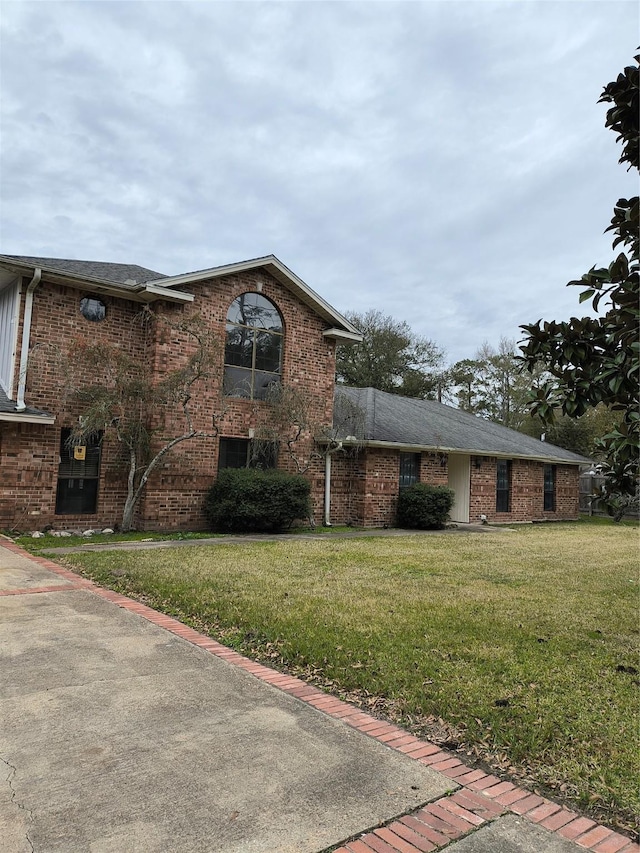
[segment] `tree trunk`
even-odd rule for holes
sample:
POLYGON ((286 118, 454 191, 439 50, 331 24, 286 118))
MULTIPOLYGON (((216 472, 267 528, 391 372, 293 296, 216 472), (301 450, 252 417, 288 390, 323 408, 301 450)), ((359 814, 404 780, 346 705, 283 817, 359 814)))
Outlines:
POLYGON ((128 495, 124 507, 121 525, 121 532, 130 532, 133 528, 133 519, 135 508, 137 502, 133 496, 128 495))
POLYGON ((137 492, 135 488, 135 476, 137 468, 137 457, 134 449, 130 448, 129 456, 130 458, 130 465, 127 480, 127 497, 124 506, 121 527, 121 532, 130 532, 133 528, 133 517, 139 494, 137 492))

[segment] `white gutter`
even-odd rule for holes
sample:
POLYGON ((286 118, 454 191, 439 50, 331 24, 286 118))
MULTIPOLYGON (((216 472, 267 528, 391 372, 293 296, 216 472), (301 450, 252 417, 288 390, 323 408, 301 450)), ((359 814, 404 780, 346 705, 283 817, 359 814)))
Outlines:
POLYGON ((561 456, 540 455, 520 452, 516 449, 509 451, 498 451, 486 449, 481 449, 413 444, 379 440, 351 440, 347 438, 342 440, 345 446, 356 446, 364 448, 374 448, 405 451, 410 452, 425 452, 448 455, 452 454, 489 457, 504 459, 518 459, 556 464, 575 465, 588 464, 589 460, 585 457, 574 459, 561 456))
POLYGON ((158 298, 175 303, 188 303, 193 302, 195 298, 193 294, 152 285, 145 285, 143 290, 139 294, 142 299, 147 302, 157 301, 158 298))
POLYGON ((55 417, 48 415, 21 415, 17 413, 0 413, 0 422, 28 423, 37 424, 51 425, 55 424, 55 417))
POLYGON ((22 340, 19 374, 19 381, 17 395, 16 411, 20 412, 26 410, 26 405, 24 399, 26 387, 26 379, 30 340, 30 332, 32 316, 33 296, 34 292, 41 280, 42 274, 42 269, 36 266, 32 279, 27 288, 26 293, 23 323, 22 340))
POLYGON ((331 525, 330 515, 331 507, 331 458, 332 454, 342 449, 342 441, 337 446, 326 452, 325 459, 325 473, 324 496, 324 526, 330 527, 331 525))

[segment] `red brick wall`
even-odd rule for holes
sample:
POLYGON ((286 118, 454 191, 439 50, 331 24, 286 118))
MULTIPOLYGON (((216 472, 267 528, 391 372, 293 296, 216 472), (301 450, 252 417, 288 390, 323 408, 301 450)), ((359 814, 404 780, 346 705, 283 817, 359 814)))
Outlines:
POLYGON ((55 510, 60 440, 60 429, 57 425, 0 422, 0 529, 30 530, 51 526, 55 529, 82 529, 112 526, 120 521, 125 495, 125 486, 120 468, 115 464, 115 448, 108 443, 104 444, 96 513, 91 515, 55 515, 55 510))
MULTIPOLYGON (((113 526, 120 521, 125 495, 125 478, 113 440, 104 440, 97 512, 90 516, 55 516, 55 506, 60 430, 73 425, 82 411, 61 404, 57 345, 77 335, 122 346, 128 354, 162 373, 182 365, 190 344, 184 336, 159 323, 150 328, 138 322, 141 306, 127 300, 101 295, 107 307, 106 321, 92 324, 79 314, 79 301, 90 292, 43 282, 35 292, 32 328, 32 354, 27 382, 27 404, 56 414, 55 426, 2 423, 0 427, 0 527, 23 529, 46 526, 79 528, 113 526)), ((284 319, 283 381, 302 390, 310 402, 310 419, 317 425, 332 423, 335 362, 335 343, 322 337, 326 323, 265 271, 259 270, 194 284, 194 306, 155 303, 154 311, 176 321, 195 310, 220 341, 218 375, 194 388, 192 404, 195 427, 211 432, 214 416, 220 436, 245 438, 260 424, 266 403, 222 397, 225 320, 230 303, 243 292, 258 290, 277 305, 284 319)), ((202 497, 217 475, 218 438, 197 438, 180 445, 165 458, 152 475, 138 510, 138 526, 148 529, 202 529, 205 525, 202 509, 202 497)), ((371 448, 332 456, 332 522, 376 527, 395 524, 399 477, 399 451, 371 448)), ((578 517, 578 466, 557 465, 555 513, 543 512, 543 463, 513 460, 510 513, 496 513, 496 458, 482 456, 480 468, 471 465, 470 520, 477 521, 482 513, 491 521, 527 521, 578 517)), ((312 458, 313 438, 307 433, 297 445, 298 455, 311 483, 314 512, 318 521, 322 518, 324 498, 324 460, 312 458)), ((434 453, 421 454, 421 482, 447 485, 447 458, 434 453)), ((170 411, 158 416, 156 447, 185 429, 178 412, 170 411)), ((281 443, 279 466, 295 472, 296 466, 281 443)))
MULTIPOLYGON (((223 398, 222 390, 225 324, 228 308, 236 297, 245 292, 258 290, 278 306, 284 322, 283 383, 302 390, 310 403, 310 418, 317 425, 330 425, 333 417, 333 393, 335 369, 335 343, 322 336, 327 324, 266 272, 254 271, 199 283, 193 290, 200 315, 220 340, 220 372, 193 396, 194 423, 201 429, 210 431, 213 416, 217 415, 220 436, 244 438, 264 420, 263 411, 267 403, 236 398, 223 398)), ((202 438, 183 443, 165 461, 149 481, 140 513, 147 529, 203 529, 206 525, 202 510, 203 495, 217 476, 217 439, 202 438)), ((319 520, 322 511, 324 470, 321 461, 312 459, 313 437, 306 433, 296 444, 296 454, 311 483, 314 512, 319 520)), ((172 370, 180 364, 186 341, 166 333, 156 346, 155 363, 158 370, 172 370)), ((278 467, 295 472, 297 468, 282 441, 278 467)), ((166 435, 175 434, 180 427, 179 420, 169 417, 165 419, 166 435)))
MULTIPOLYGON (((338 453, 333 456, 332 471, 331 519, 333 524, 348 524, 367 527, 395 526, 399 486, 400 452, 392 450, 369 448, 358 452, 351 450, 348 454, 338 453)), ((420 467, 420 481, 434 485, 447 485, 448 478, 447 457, 439 454, 425 452, 421 454, 420 467)))
MULTIPOLYGON (((161 372, 181 367, 190 344, 184 336, 159 323, 150 328, 137 321, 143 306, 126 300, 100 295, 107 308, 107 318, 101 323, 88 322, 79 312, 80 299, 91 292, 43 282, 34 294, 31 338, 33 351, 27 381, 27 404, 56 414, 55 426, 3 424, 0 428, 0 470, 2 477, 2 496, 0 504, 0 527, 31 527, 79 528, 113 526, 120 522, 126 491, 126 479, 113 441, 104 440, 96 515, 55 516, 55 506, 60 430, 73 425, 82 411, 61 404, 60 360, 55 348, 77 335, 123 347, 129 355, 161 372)), ((260 421, 265 402, 222 397, 224 334, 227 310, 234 299, 243 292, 259 290, 276 304, 284 319, 283 381, 304 391, 310 402, 310 417, 315 424, 332 424, 335 363, 335 342, 322 336, 328 324, 265 271, 254 271, 199 283, 193 286, 194 306, 154 303, 153 311, 177 321, 195 310, 220 340, 218 375, 194 388, 192 404, 195 428, 211 432, 214 415, 221 436, 247 438, 260 421)), ((176 446, 152 474, 138 509, 138 526, 147 529, 203 529, 206 523, 202 512, 202 497, 217 475, 218 438, 197 438, 176 446)), ((324 470, 322 460, 312 459, 313 439, 308 433, 297 444, 297 453, 312 484, 314 510, 319 519, 323 504, 324 470)), ((157 417, 156 451, 165 440, 184 431, 185 422, 177 411, 167 411, 157 417)), ((295 472, 296 466, 282 447, 278 466, 295 472)))
POLYGON ((511 510, 507 513, 496 513, 496 473, 497 459, 493 457, 473 457, 471 467, 470 521, 477 523, 482 514, 486 515, 489 522, 518 522, 548 520, 568 520, 577 519, 579 515, 578 494, 579 468, 575 465, 556 465, 556 512, 543 512, 543 489, 544 463, 528 460, 512 459, 511 510), (479 469, 475 464, 475 459, 481 460, 479 469))
MULTIPOLYGON (((121 472, 116 462, 114 444, 106 440, 103 446, 101 476, 98 493, 97 512, 93 515, 55 516, 55 505, 61 429, 75 424, 82 410, 62 404, 61 354, 73 337, 95 340, 97 338, 122 347, 135 358, 143 358, 144 346, 139 324, 134 321, 142 306, 129 301, 100 295, 107 308, 106 320, 95 324, 82 317, 78 308, 81 298, 91 293, 43 281, 34 293, 29 364, 26 387, 27 406, 46 410, 57 417, 54 425, 2 422, 0 429, 0 528, 41 529, 46 526, 80 528, 111 526, 120 519, 125 491, 121 472)), ((21 348, 22 316, 17 352, 21 348)), ((20 309, 24 314, 24 297, 20 309)), ((23 283, 23 295, 27 284, 26 279, 23 283)))
MULTIPOLYGON (((496 513, 496 459, 492 457, 471 457, 470 523, 478 523, 483 513, 490 522, 519 522, 545 520, 570 520, 578 518, 578 466, 558 465, 556 469, 556 511, 544 513, 543 508, 543 463, 525 460, 512 460, 511 512, 496 513), (475 458, 481 460, 479 469, 475 464, 475 458)), ((399 452, 374 449, 365 449, 354 459, 336 453, 332 467, 332 488, 331 517, 334 524, 351 524, 368 527, 392 526, 395 522, 399 481, 399 452)), ((426 452, 421 454, 420 481, 434 485, 448 485, 447 455, 426 452)))

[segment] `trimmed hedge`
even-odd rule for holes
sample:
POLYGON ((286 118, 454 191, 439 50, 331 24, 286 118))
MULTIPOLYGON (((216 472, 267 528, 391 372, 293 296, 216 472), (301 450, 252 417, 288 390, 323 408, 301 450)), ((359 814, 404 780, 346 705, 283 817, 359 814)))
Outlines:
POLYGON ((420 483, 416 483, 400 491, 398 502, 397 522, 400 527, 412 529, 444 529, 455 497, 452 490, 444 486, 436 486, 420 483))
POLYGON ((217 479, 205 497, 204 512, 213 530, 221 532, 273 532, 290 527, 295 519, 307 518, 310 514, 310 484, 304 477, 273 470, 245 469, 227 469, 220 471, 217 479))

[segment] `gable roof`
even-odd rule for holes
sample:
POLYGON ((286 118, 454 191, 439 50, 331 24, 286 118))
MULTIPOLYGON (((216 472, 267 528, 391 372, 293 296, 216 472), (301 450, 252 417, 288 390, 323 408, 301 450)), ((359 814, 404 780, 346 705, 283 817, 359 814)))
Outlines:
POLYGON ((362 341, 362 334, 354 326, 285 265, 274 254, 253 259, 164 278, 159 282, 165 287, 182 286, 197 282, 257 269, 263 269, 329 323, 336 327, 324 331, 325 336, 339 338, 345 341, 362 341))
POLYGON ((339 438, 348 443, 362 443, 366 446, 393 447, 399 449, 465 453, 506 458, 523 458, 552 463, 583 464, 591 463, 588 458, 446 405, 434 401, 409 398, 383 392, 373 388, 355 388, 335 386, 336 412, 342 412, 342 423, 333 423, 339 438), (357 416, 354 411, 360 413, 359 434, 353 432, 357 416), (340 405, 340 395, 349 402, 347 406, 340 405))
POLYGON ((34 423, 51 424, 55 423, 55 418, 47 412, 29 407, 19 412, 16 409, 17 402, 10 399, 0 385, 0 421, 6 421, 34 423))
POLYGON ((9 255, 0 255, 0 265, 19 271, 39 268, 45 273, 79 282, 86 282, 94 287, 141 301, 152 301, 156 299, 184 302, 193 301, 193 295, 182 290, 183 286, 238 273, 262 268, 295 295, 328 323, 330 327, 323 332, 325 337, 338 339, 344 342, 357 342, 362 340, 362 335, 352 324, 273 255, 216 267, 170 276, 135 265, 101 262, 9 255))

